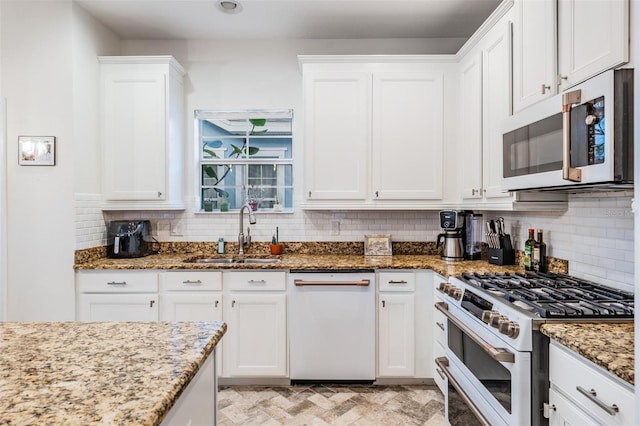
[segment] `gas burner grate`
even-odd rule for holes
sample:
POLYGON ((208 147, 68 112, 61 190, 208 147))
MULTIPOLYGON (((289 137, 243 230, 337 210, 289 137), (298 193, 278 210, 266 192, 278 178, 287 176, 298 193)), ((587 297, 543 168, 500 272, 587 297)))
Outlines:
POLYGON ((526 272, 520 273, 488 274, 464 273, 458 278, 472 285, 483 289, 491 294, 504 300, 522 309, 529 307, 538 313, 540 317, 549 318, 599 318, 607 317, 632 318, 634 314, 634 294, 605 286, 586 280, 562 274, 526 272))

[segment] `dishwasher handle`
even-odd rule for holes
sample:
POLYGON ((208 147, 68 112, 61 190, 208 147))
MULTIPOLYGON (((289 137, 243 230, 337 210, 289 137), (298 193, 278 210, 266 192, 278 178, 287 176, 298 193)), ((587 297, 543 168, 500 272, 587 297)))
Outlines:
POLYGON ((370 286, 370 280, 367 279, 351 281, 315 281, 309 280, 295 279, 294 282, 295 286, 370 286))

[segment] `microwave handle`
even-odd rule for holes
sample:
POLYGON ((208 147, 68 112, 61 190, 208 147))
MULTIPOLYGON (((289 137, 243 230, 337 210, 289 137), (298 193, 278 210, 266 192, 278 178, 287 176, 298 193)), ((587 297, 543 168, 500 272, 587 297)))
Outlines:
POLYGON ((562 95, 563 132, 563 157, 562 178, 569 181, 578 182, 582 181, 581 171, 580 169, 571 167, 571 109, 572 105, 581 102, 581 90, 574 90, 576 91, 567 92, 562 95))

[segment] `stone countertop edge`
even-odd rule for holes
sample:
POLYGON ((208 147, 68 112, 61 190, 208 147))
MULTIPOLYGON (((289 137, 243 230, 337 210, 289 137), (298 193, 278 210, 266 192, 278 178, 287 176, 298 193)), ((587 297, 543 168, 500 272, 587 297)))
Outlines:
POLYGON ((547 336, 632 385, 635 385, 634 346, 634 324, 632 320, 627 322, 575 323, 546 323, 540 326, 541 332, 547 336))
POLYGON ((484 260, 470 261, 447 262, 437 255, 404 255, 382 256, 346 255, 332 254, 325 255, 307 254, 297 254, 274 256, 245 256, 279 259, 278 263, 240 264, 220 263, 216 264, 206 263, 193 263, 194 259, 203 257, 222 258, 226 256, 206 256, 195 254, 173 254, 156 254, 140 258, 120 259, 102 258, 75 264, 74 269, 79 270, 126 270, 130 269, 187 270, 203 270, 244 269, 267 270, 332 270, 336 271, 354 269, 430 269, 445 277, 458 275, 464 272, 492 273, 517 272, 523 272, 522 268, 517 265, 503 266, 491 264, 484 260))
POLYGON ((39 322, 35 323, 0 323, 0 384, 2 423, 15 424, 54 424, 77 425, 120 424, 147 426, 159 425, 210 355, 228 328, 224 322, 98 322, 92 323, 70 322, 39 322))

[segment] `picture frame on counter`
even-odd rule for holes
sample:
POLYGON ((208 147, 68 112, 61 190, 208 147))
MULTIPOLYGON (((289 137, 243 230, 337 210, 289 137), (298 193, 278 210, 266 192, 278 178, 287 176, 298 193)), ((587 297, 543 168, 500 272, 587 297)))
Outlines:
POLYGON ((388 256, 392 255, 391 234, 383 234, 381 235, 365 235, 365 256, 388 256))
POLYGON ((56 138, 53 136, 18 136, 19 150, 19 165, 30 166, 36 165, 47 166, 55 166, 56 142, 56 138))

